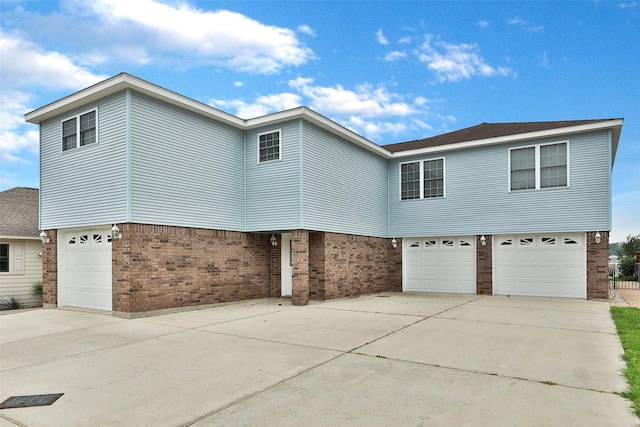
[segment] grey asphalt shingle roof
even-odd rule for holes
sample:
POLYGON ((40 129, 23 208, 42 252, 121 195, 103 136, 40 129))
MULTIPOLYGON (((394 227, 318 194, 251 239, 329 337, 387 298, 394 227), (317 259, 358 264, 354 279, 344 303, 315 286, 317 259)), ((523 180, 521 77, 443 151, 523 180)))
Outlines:
POLYGON ((392 152, 397 152, 471 141, 475 141, 492 138, 526 133, 558 129, 568 127, 584 125, 617 119, 594 119, 592 120, 554 121, 544 122, 525 122, 503 123, 485 123, 448 133, 422 139, 399 143, 385 145, 384 148, 392 152))
POLYGON ((0 193, 0 236, 39 237, 39 189, 21 187, 17 187, 1 192, 0 193))

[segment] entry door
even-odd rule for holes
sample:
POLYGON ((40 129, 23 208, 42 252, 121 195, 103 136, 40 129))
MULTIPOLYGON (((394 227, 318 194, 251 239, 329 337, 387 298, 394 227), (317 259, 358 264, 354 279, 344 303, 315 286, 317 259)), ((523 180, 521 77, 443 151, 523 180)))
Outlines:
POLYGON ((291 233, 282 233, 281 238, 282 242, 281 243, 281 296, 292 296, 292 260, 291 233))

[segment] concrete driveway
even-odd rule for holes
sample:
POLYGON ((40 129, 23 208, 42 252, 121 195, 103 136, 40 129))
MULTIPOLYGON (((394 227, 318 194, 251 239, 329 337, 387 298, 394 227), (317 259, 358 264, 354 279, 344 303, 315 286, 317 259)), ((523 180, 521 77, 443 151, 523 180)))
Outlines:
POLYGON ((633 426, 639 421, 631 412, 630 402, 616 394, 628 387, 620 373, 622 349, 609 313, 609 303, 562 299, 388 293, 293 307, 288 300, 268 299, 131 320, 119 319, 108 315, 66 310, 36 310, 0 316, 1 348, 0 400, 17 395, 65 393, 54 405, 0 410, 0 426, 78 426, 97 425, 130 426, 243 426, 353 425, 358 426, 400 425, 539 426, 633 426))

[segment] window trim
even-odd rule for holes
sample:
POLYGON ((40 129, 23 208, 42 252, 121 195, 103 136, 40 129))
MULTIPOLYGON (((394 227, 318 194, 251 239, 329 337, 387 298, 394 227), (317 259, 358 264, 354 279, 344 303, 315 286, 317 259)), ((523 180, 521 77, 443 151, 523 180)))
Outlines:
POLYGON ((256 138, 257 144, 257 164, 270 163, 268 162, 281 161, 282 159, 282 128, 278 129, 275 129, 259 133, 258 133, 256 138), (278 133, 279 142, 278 147, 278 158, 276 159, 265 160, 261 161, 260 154, 260 137, 263 135, 271 134, 273 133, 278 133))
POLYGON ((519 192, 553 190, 570 188, 570 140, 561 140, 563 141, 558 141, 520 146, 508 148, 508 192, 519 192), (540 146, 559 145, 561 144, 566 144, 566 156, 567 160, 566 164, 567 180, 566 186, 544 187, 545 188, 540 187, 541 176, 540 157, 540 146), (519 189, 511 190, 511 177, 512 173, 511 164, 511 152, 514 150, 525 149, 527 148, 534 148, 535 152, 534 156, 535 164, 534 175, 535 173, 535 187, 527 189, 519 189))
POLYGON ((80 148, 96 145, 99 143, 98 134, 99 136, 99 131, 98 108, 94 108, 92 109, 86 110, 74 115, 63 118, 60 122, 60 149, 62 153, 70 152, 76 150, 80 148), (81 145, 80 136, 80 117, 87 114, 92 113, 93 111, 95 114, 95 142, 85 145, 81 145), (64 123, 70 120, 76 120, 76 133, 75 135, 76 143, 75 147, 64 150, 64 123))
POLYGON ((399 200, 403 202, 418 200, 422 200, 443 199, 447 197, 446 182, 446 156, 440 156, 442 157, 427 158, 409 161, 401 162, 398 165, 399 189, 399 200), (434 197, 424 197, 424 162, 433 161, 435 160, 442 160, 443 164, 442 168, 443 172, 442 178, 443 180, 443 195, 434 197), (420 163, 419 171, 420 197, 411 199, 402 199, 402 165, 407 164, 411 164, 413 163, 420 163))

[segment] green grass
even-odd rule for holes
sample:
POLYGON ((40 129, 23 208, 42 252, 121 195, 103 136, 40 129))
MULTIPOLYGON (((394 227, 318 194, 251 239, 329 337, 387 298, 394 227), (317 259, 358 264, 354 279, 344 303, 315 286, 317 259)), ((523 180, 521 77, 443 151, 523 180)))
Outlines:
POLYGON ((614 321, 625 353, 623 358, 627 365, 627 367, 624 372, 629 384, 629 390, 620 394, 625 397, 633 401, 636 415, 640 416, 640 308, 624 307, 611 307, 611 313, 614 321))

